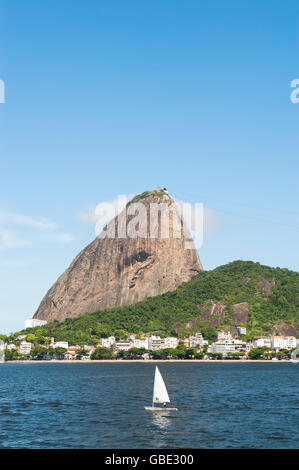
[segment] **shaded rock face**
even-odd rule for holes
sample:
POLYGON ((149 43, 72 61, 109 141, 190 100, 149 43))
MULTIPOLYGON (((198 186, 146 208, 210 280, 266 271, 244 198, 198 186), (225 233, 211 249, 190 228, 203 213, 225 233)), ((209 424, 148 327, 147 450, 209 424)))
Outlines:
MULTIPOLYGON (((221 301, 215 302, 211 300, 202 305, 198 305, 198 307, 202 313, 200 317, 192 320, 185 325, 185 328, 189 328, 195 326, 198 321, 209 321, 208 327, 215 327, 220 324, 224 322, 225 318, 226 300, 222 299, 221 301)), ((249 319, 249 305, 246 301, 242 303, 234 304, 232 307, 232 319, 233 325, 235 325, 230 328, 233 332, 237 331, 234 326, 238 326, 242 323, 247 323, 249 319)))
POLYGON ((223 322, 225 314, 224 309, 225 311, 225 301, 224 299, 218 302, 210 301, 206 304, 207 305, 202 306, 202 314, 200 319, 204 321, 209 320, 210 320, 210 322, 209 326, 213 326, 223 322))
POLYGON ((235 326, 237 326, 243 323, 247 323, 249 318, 249 305, 246 301, 242 303, 234 304, 233 306, 233 310, 232 319, 235 326))
MULTIPOLYGON (((61 321, 69 317, 75 317, 81 314, 113 307, 128 305, 165 292, 174 290, 181 284, 188 281, 195 275, 203 269, 196 249, 191 238, 188 234, 179 238, 172 238, 174 219, 170 218, 169 228, 170 238, 162 237, 160 228, 156 238, 151 237, 152 233, 149 226, 144 237, 138 236, 134 238, 106 237, 106 232, 118 234, 119 225, 124 223, 126 227, 134 225, 134 215, 130 215, 124 210, 121 214, 110 222, 105 230, 90 244, 78 254, 69 267, 58 279, 45 296, 35 314, 34 318, 44 319, 48 321, 55 320, 61 321)), ((146 216, 149 221, 149 208, 152 203, 160 204, 164 207, 171 205, 173 201, 164 189, 145 193, 135 198, 132 202, 142 202, 147 209, 146 216)), ((130 212, 135 207, 130 202, 127 207, 131 205, 130 212)), ((136 224, 137 231, 142 220, 136 224)))
POLYGON ((270 282, 266 280, 266 279, 261 276, 259 276, 259 280, 258 285, 259 286, 264 290, 267 295, 272 295, 272 287, 276 286, 275 285, 275 279, 271 279, 273 280, 270 282))
POLYGON ((278 335, 291 336, 297 336, 297 332, 296 327, 287 323, 283 321, 281 321, 281 323, 274 326, 273 329, 274 330, 274 334, 278 335))

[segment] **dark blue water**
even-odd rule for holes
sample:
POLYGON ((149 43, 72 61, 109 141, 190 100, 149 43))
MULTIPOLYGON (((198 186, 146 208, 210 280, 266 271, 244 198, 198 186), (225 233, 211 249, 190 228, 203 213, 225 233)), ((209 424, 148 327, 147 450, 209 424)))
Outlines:
POLYGON ((0 364, 0 448, 7 448, 243 448, 299 448, 299 364, 255 363, 240 364, 198 363, 161 363, 159 367, 165 380, 173 406, 177 406, 180 411, 160 416, 144 410, 144 406, 151 404, 154 368, 155 364, 137 363, 46 364, 0 364))

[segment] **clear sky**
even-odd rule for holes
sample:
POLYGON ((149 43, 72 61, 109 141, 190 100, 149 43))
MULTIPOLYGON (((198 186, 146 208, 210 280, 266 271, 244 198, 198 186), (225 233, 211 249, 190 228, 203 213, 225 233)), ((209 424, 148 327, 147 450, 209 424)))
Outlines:
POLYGON ((212 222, 208 228, 200 254, 204 269, 210 269, 236 259, 253 260, 264 264, 299 270, 298 238, 299 232, 298 185, 299 161, 299 104, 290 103, 291 81, 299 76, 299 5, 297 0, 204 1, 194 0, 109 1, 105 0, 0 0, 0 79, 5 81, 6 102, 0 106, 0 332, 22 329, 25 318, 31 317, 47 290, 80 250, 94 238, 94 226, 85 222, 82 215, 99 202, 113 200, 117 195, 138 193, 164 184, 177 199, 203 203, 208 210, 212 222))

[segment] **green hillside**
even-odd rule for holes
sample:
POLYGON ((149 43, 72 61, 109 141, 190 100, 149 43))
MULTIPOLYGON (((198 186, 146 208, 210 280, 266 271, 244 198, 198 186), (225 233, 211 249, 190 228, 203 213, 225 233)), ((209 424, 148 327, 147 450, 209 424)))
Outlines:
POLYGON ((299 273, 284 269, 267 267, 253 262, 236 261, 210 271, 202 272, 176 290, 129 306, 114 308, 103 311, 85 314, 73 319, 68 319, 60 323, 56 321, 35 329, 26 329, 40 337, 54 336, 56 340, 66 340, 73 344, 96 344, 101 336, 114 335, 119 338, 124 337, 129 333, 138 333, 157 332, 161 335, 185 335, 207 327, 232 329, 241 324, 247 327, 247 338, 251 339, 255 336, 272 332, 279 334, 299 334, 299 273))

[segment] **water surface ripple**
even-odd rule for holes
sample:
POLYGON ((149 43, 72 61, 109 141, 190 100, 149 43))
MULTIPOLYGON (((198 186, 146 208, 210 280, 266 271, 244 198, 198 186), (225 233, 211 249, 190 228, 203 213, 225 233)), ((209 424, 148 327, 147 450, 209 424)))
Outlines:
POLYGON ((151 404, 154 369, 155 363, 119 363, 60 364, 0 364, 0 448, 227 448, 298 448, 299 436, 299 364, 247 363, 160 363, 159 367, 165 380, 173 405, 179 408, 178 413, 165 413, 161 416, 145 411, 143 407, 151 404))

